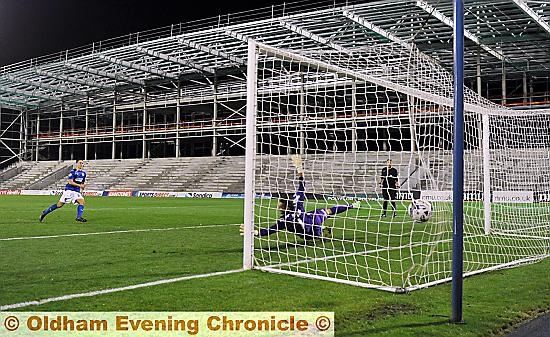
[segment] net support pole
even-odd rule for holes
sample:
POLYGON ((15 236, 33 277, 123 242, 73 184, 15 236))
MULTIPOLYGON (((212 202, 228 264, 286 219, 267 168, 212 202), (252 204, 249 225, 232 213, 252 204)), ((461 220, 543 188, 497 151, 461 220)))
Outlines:
POLYGON ((244 224, 243 247, 243 269, 247 270, 253 268, 253 254, 254 206, 255 190, 254 192, 255 176, 256 132, 256 115, 257 99, 256 95, 257 79, 257 61, 256 44, 252 39, 248 39, 247 84, 246 124, 245 174, 244 224))
POLYGON ((454 130, 453 163, 453 233, 452 276, 452 309, 451 322, 456 323, 462 322, 463 259, 463 170, 464 166, 463 159, 464 150, 463 146, 464 118, 463 86, 464 80, 463 76, 464 58, 464 15, 463 0, 454 0, 454 130))
POLYGON ((491 209, 490 166, 490 156, 489 135, 490 131, 489 124, 489 115, 483 113, 482 120, 482 143, 483 149, 482 153, 483 157, 483 193, 484 215, 484 230, 486 235, 489 235, 491 231, 491 209))

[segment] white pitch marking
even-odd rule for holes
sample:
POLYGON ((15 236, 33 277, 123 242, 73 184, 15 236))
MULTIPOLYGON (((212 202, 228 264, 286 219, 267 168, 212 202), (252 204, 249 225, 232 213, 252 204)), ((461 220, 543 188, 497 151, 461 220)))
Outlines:
MULTIPOLYGON (((139 205, 133 207, 99 207, 87 206, 86 209, 87 213, 89 211, 122 210, 140 210, 161 209, 182 209, 182 206, 147 206, 146 209, 139 205)), ((4 209, 0 209, 1 213, 36 213, 36 210, 24 210, 4 209)), ((194 205, 193 208, 208 208, 217 207, 211 205, 194 205)))
POLYGON ((91 297, 106 294, 142 288, 188 280, 230 274, 244 271, 244 269, 235 269, 237 270, 232 270, 195 275, 185 276, 176 278, 159 280, 145 283, 139 284, 116 288, 112 288, 82 293, 66 295, 38 300, 5 305, 0 306, 0 311, 8 310, 31 306, 36 306, 48 303, 86 297, 91 297))
POLYGON ((141 229, 131 230, 110 231, 102 232, 74 233, 69 234, 51 235, 40 236, 20 237, 4 238, 0 238, 0 241, 29 240, 34 239, 44 239, 66 237, 84 236, 113 234, 128 233, 141 232, 162 231, 179 230, 186 229, 190 229, 211 228, 216 227, 235 226, 240 224, 218 224, 216 225, 212 225, 190 226, 182 227, 160 228, 141 229))

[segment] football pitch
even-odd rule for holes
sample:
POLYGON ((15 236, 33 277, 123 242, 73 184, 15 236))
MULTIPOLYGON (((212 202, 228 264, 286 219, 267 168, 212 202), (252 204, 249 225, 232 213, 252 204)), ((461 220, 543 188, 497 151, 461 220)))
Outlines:
MULTIPOLYGON (((498 335, 525 318, 550 310, 550 258, 532 265, 486 273, 466 278, 464 284, 464 324, 450 324, 450 284, 444 284, 405 294, 396 294, 329 282, 254 271, 242 271, 242 238, 239 234, 239 226, 243 221, 243 199, 214 199, 87 197, 84 216, 90 221, 81 223, 74 222, 76 207, 68 205, 48 215, 42 223, 37 220, 41 211, 56 201, 57 197, 33 196, 0 196, 0 307, 4 310, 39 311, 335 311, 336 336, 483 336, 498 335)), ((403 208, 398 211, 404 216, 403 208)))

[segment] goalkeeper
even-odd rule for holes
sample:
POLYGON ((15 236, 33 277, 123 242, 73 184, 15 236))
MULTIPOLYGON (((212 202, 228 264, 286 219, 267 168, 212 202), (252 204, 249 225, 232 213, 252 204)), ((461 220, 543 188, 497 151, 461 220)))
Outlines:
MULTIPOLYGON (((351 208, 360 209, 360 202, 356 200, 353 204, 337 205, 327 208, 321 208, 306 212, 304 208, 305 193, 304 172, 301 157, 295 154, 292 159, 297 171, 299 183, 292 200, 283 199, 279 199, 278 208, 281 213, 280 217, 275 224, 267 228, 262 228, 253 231, 255 236, 267 236, 281 230, 286 230, 294 233, 305 240, 327 238, 331 236, 332 232, 331 228, 323 225, 329 216, 345 212, 351 208)), ((244 225, 241 225, 241 233, 244 233, 244 225)))

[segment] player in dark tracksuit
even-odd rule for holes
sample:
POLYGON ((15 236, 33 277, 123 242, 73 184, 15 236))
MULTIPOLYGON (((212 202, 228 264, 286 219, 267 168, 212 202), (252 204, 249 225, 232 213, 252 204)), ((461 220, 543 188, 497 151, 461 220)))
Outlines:
POLYGON ((396 168, 392 167, 392 160, 388 158, 386 162, 387 166, 383 168, 381 173, 380 180, 380 184, 382 188, 383 197, 384 199, 383 204, 383 208, 382 217, 386 217, 386 214, 388 203, 390 200, 393 211, 393 217, 397 216, 396 215, 396 203, 397 189, 399 188, 398 177, 398 173, 396 168))

